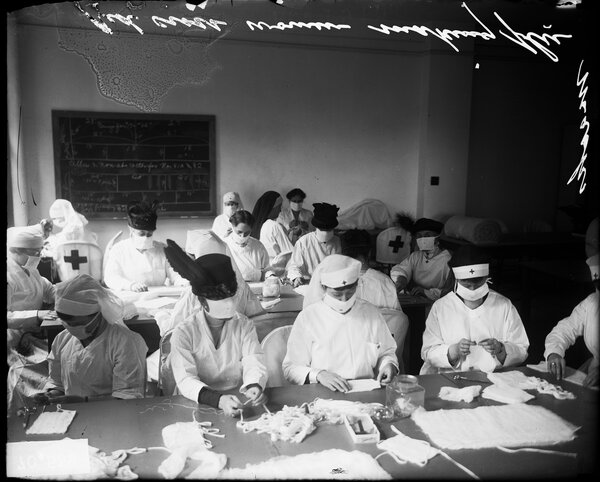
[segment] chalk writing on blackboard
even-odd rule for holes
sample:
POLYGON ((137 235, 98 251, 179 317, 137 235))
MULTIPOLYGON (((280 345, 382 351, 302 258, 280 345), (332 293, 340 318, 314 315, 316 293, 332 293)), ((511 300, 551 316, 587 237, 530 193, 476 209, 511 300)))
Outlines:
POLYGON ((163 216, 211 216, 215 214, 215 116, 190 116, 174 115, 99 113, 64 111, 53 111, 57 196, 71 201, 76 210, 89 217, 124 217, 129 201, 150 200, 158 199, 163 216))

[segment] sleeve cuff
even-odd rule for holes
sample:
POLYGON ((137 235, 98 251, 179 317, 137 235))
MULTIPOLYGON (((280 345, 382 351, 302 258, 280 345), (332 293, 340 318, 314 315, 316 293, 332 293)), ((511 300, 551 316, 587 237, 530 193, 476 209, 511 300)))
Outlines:
POLYGON ((308 374, 309 383, 319 383, 317 382, 317 378, 318 374, 323 370, 321 369, 310 369, 309 373, 308 374))
POLYGON ((220 393, 204 385, 200 390, 198 397, 198 404, 205 404, 218 409, 218 406, 221 395, 220 393))

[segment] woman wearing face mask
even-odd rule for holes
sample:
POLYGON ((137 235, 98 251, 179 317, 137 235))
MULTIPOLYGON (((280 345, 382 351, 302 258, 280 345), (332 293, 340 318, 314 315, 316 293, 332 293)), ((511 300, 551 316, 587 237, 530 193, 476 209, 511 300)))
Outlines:
POLYGON ((469 246, 461 246, 454 254, 449 264, 453 271, 456 282, 454 291, 447 294, 434 303, 426 321, 421 354, 424 363, 420 374, 436 373, 439 369, 463 371, 473 368, 488 372, 499 368, 518 365, 526 360, 529 341, 519 314, 509 299, 488 288, 489 272, 489 260, 479 249, 469 246))
POLYGON ((229 257, 222 254, 209 254, 192 261, 175 242, 167 239, 166 253, 169 261, 180 274, 189 280, 193 291, 202 305, 202 310, 195 312, 176 326, 171 338, 171 351, 167 363, 172 369, 178 391, 188 399, 223 410, 227 415, 236 416, 242 412, 243 404, 236 395, 220 393, 240 387, 239 391, 255 405, 264 404, 267 399, 263 392, 268 377, 263 355, 253 323, 246 316, 236 312, 234 296, 237 290, 236 277, 229 257))
POLYGON ((284 226, 288 232, 289 239, 294 246, 296 242, 302 235, 314 230, 311 222, 313 215, 311 211, 302 207, 303 203, 306 198, 306 194, 299 188, 294 188, 285 195, 289 202, 289 207, 282 209, 276 221, 284 226))
POLYGON ((248 282, 256 282, 274 274, 269 265, 269 256, 267 251, 263 244, 257 239, 253 238, 251 234, 255 221, 251 213, 244 210, 235 212, 229 220, 233 228, 231 235, 224 239, 227 245, 237 266, 242 274, 244 280, 248 282))
POLYGON ((45 305, 50 305, 54 303, 55 287, 46 279, 41 276, 37 269, 43 244, 43 237, 38 225, 23 227, 12 227, 7 230, 7 352, 9 365, 16 363, 20 358, 17 354, 17 349, 32 362, 39 361, 36 357, 43 358, 47 352, 47 345, 45 341, 25 334, 32 333, 40 333, 40 324, 49 311, 43 309, 45 305))
POLYGON ((235 212, 243 209, 243 205, 240 196, 237 192, 228 192, 223 197, 223 201, 222 214, 219 215, 213 220, 212 231, 222 239, 224 239, 230 235, 232 231, 232 227, 230 221, 229 221, 231 217, 235 212))
POLYGON ((288 238, 284 227, 275 220, 280 213, 283 200, 281 196, 275 191, 267 191, 258 199, 254 207, 253 214, 255 221, 252 232, 252 236, 260 241, 265 247, 269 256, 270 265, 279 276, 284 273, 285 268, 293 250, 293 246, 288 238))
POLYGON ((136 292, 147 291, 149 286, 164 286, 167 282, 172 285, 179 286, 187 285, 187 281, 177 274, 168 263, 164 253, 164 244, 153 240, 153 235, 156 229, 158 201, 151 204, 143 202, 133 203, 128 208, 129 237, 115 244, 107 255, 104 281, 109 288, 116 290, 128 290, 136 292))
POLYGON ((565 374, 566 367, 565 354, 568 348, 575 344, 578 337, 582 336, 585 344, 592 356, 578 369, 587 374, 582 385, 590 387, 599 387, 599 332, 598 328, 599 316, 600 277, 599 262, 599 255, 595 254, 586 260, 591 274, 591 278, 595 288, 594 292, 588 296, 575 307, 570 316, 563 319, 555 326, 545 339, 545 349, 544 356, 547 362, 548 371, 555 376, 556 380, 561 380, 565 374))
POLYGON ((444 224, 431 219, 421 218, 414 225, 411 230, 413 236, 416 240, 418 250, 413 252, 399 264, 394 266, 391 270, 390 275, 395 284, 398 293, 405 291, 415 296, 424 296, 432 300, 438 299, 444 294, 452 289, 453 279, 448 265, 451 255, 447 250, 440 248, 438 239, 444 224))
POLYGON ((112 397, 121 399, 144 398, 146 377, 145 360, 148 348, 142 337, 137 333, 131 331, 122 323, 122 305, 118 298, 103 288, 99 283, 87 274, 81 274, 70 280, 57 284, 56 291, 56 311, 65 329, 54 339, 48 359, 49 365, 49 377, 43 392, 36 395, 37 400, 44 403, 75 402, 87 400, 112 397))
POLYGON ((314 203, 314 213, 311 223, 317 229, 305 235, 300 238, 294 247, 288 266, 288 277, 292 282, 295 287, 308 283, 317 265, 328 255, 341 253, 341 243, 340 238, 334 235, 334 228, 338 225, 337 216, 339 209, 337 206, 326 203, 314 203))
POLYGON ((347 392, 350 388, 349 379, 375 378, 384 385, 390 382, 398 371, 398 361, 395 354, 396 343, 379 311, 374 305, 358 298, 356 293, 361 267, 360 262, 346 256, 334 254, 324 259, 320 266, 320 278, 324 293, 323 300, 312 304, 301 311, 295 321, 289 336, 286 355, 282 364, 285 377, 293 384, 320 383, 333 391, 347 392))

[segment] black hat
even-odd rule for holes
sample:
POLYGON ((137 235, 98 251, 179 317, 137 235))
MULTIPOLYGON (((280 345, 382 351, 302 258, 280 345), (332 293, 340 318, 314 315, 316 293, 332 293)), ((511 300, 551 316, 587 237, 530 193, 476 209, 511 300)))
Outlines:
POLYGON ((150 204, 144 201, 139 202, 134 202, 129 204, 127 214, 128 214, 129 224, 132 228, 136 229, 152 231, 156 230, 157 212, 159 202, 155 201, 150 204))
POLYGON ((313 203, 314 210, 314 214, 311 222, 314 227, 323 230, 331 230, 337 226, 338 226, 337 214, 339 210, 339 207, 326 203, 313 203))
POLYGON ((412 227, 411 231, 413 234, 422 231, 432 231, 437 233, 441 233, 443 229, 443 223, 427 218, 419 218, 412 227))
POLYGON ((488 255, 482 249, 469 245, 462 245, 454 253, 448 264, 452 269, 456 279, 464 279, 480 277, 489 275, 489 264, 490 260, 488 255))

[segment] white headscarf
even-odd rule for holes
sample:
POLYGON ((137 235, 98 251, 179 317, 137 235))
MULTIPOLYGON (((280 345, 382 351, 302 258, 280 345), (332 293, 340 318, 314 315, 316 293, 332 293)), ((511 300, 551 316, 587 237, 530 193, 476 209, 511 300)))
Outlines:
POLYGON ((114 324, 118 323, 124 325, 123 321, 123 306, 122 302, 118 297, 108 290, 102 287, 99 282, 87 274, 80 274, 70 280, 56 284, 55 305, 55 311, 75 316, 92 314, 100 311, 104 319, 108 322, 114 324))
POLYGON ((32 225, 34 226, 12 227, 7 229, 7 248, 42 248, 44 241, 42 231, 40 225, 32 225))
POLYGON ((84 227, 88 222, 85 216, 76 212, 71 203, 67 200, 61 199, 56 199, 49 208, 49 214, 52 219, 59 218, 64 218, 64 222, 61 226, 55 222, 53 223, 61 228, 66 237, 72 239, 83 239, 84 235, 83 231, 84 227))

